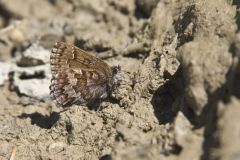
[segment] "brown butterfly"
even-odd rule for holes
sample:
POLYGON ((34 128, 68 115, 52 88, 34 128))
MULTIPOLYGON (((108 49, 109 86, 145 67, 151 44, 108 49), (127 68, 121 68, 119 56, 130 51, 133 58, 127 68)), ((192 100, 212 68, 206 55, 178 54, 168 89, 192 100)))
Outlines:
POLYGON ((53 98, 58 106, 65 107, 74 104, 90 104, 106 98, 111 94, 111 92, 118 82, 118 76, 116 76, 120 69, 119 65, 111 67, 100 59, 91 55, 77 47, 63 42, 57 42, 54 46, 51 53, 50 60, 52 76, 50 88, 50 94, 53 98))

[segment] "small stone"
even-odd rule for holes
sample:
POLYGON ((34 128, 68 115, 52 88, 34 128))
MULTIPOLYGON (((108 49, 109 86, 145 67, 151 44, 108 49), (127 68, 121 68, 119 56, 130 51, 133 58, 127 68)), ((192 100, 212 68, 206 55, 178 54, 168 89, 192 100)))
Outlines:
POLYGON ((34 44, 26 50, 20 58, 17 63, 17 66, 14 66, 13 73, 13 80, 12 85, 16 88, 19 93, 27 96, 35 98, 41 100, 48 100, 50 99, 49 90, 50 79, 51 77, 49 61, 50 57, 50 51, 36 44, 34 44))
POLYGON ((15 28, 11 33, 10 38, 13 42, 17 43, 21 43, 25 41, 25 37, 23 33, 20 29, 15 28))
POLYGON ((4 83, 4 81, 8 80, 8 75, 10 71, 11 67, 11 64, 9 63, 0 62, 0 69, 1 67, 0 72, 0 85, 3 85, 4 83))
POLYGON ((203 129, 195 130, 192 129, 192 126, 188 119, 186 118, 182 112, 178 112, 178 113, 175 119, 174 124, 175 139, 178 147, 181 151, 179 155, 178 156, 179 159, 198 159, 195 157, 200 157, 202 154, 202 147, 203 139, 202 137, 203 133, 203 129))
POLYGON ((18 92, 21 94, 41 100, 49 100, 50 98, 49 92, 50 74, 50 67, 46 65, 40 65, 42 66, 30 67, 16 67, 14 70, 13 81, 12 85, 16 88, 17 88, 18 92))
MULTIPOLYGON (((40 65, 49 63, 50 56, 50 52, 49 50, 42 47, 36 44, 34 44, 26 50, 23 54, 23 56, 20 61, 23 61, 21 62, 24 63, 20 66, 23 66, 25 62, 24 59, 27 59, 27 61, 32 60, 33 65, 32 66, 40 65), (40 63, 34 64, 34 63, 36 61, 40 63)), ((26 64, 26 66, 30 66, 28 65, 26 64)), ((29 61, 28 64, 30 63, 29 61)), ((22 63, 20 62, 18 62, 20 63, 22 63)))
POLYGON ((216 125, 216 129, 215 133, 213 133, 215 138, 219 145, 213 150, 212 159, 217 159, 222 160, 226 159, 231 160, 235 160, 240 159, 240 147, 239 143, 240 135, 240 126, 238 122, 239 122, 240 118, 239 119, 240 111, 240 103, 239 99, 233 96, 230 99, 228 103, 220 102, 219 103, 217 109, 217 114, 218 120, 216 125))
POLYGON ((55 142, 57 143, 53 143, 48 146, 48 151, 53 154, 55 154, 61 152, 65 149, 65 143, 61 142, 55 142))
POLYGON ((190 123, 187 119, 182 112, 178 112, 178 113, 175 119, 174 131, 175 131, 176 140, 178 144, 182 144, 186 143, 186 139, 187 135, 191 132, 191 128, 192 128, 190 123))

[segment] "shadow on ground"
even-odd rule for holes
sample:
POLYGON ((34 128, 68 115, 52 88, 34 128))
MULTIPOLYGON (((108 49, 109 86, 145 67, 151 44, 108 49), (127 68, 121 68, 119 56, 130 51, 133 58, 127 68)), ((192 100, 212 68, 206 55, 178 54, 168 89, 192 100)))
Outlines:
POLYGON ((56 122, 57 122, 60 116, 58 112, 52 112, 49 116, 47 115, 43 115, 37 112, 36 112, 29 114, 23 113, 22 115, 18 116, 19 118, 24 119, 29 118, 31 119, 31 123, 34 124, 35 124, 41 128, 50 129, 55 123, 56 122))
POLYGON ((152 104, 154 109, 154 113, 158 120, 160 124, 165 124, 173 121, 177 112, 180 110, 179 105, 182 101, 184 88, 183 87, 183 82, 181 74, 181 69, 179 68, 176 72, 164 85, 159 87, 155 92, 151 101, 152 104))

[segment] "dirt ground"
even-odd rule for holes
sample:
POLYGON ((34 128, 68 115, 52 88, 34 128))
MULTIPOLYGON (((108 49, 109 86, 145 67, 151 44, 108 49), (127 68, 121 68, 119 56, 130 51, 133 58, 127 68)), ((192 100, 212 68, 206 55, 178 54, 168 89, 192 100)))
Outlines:
POLYGON ((76 160, 80 159, 88 160, 240 160, 240 28, 240 2, 236 0, 107 0, 0 0, 0 160, 7 160, 60 160, 76 160), (49 61, 50 51, 56 41, 65 41, 73 44, 101 58, 110 65, 120 65, 122 69, 120 86, 114 90, 111 98, 102 102, 98 109, 92 109, 85 106, 73 105, 64 112, 58 113, 62 110, 54 104, 49 94, 49 88, 51 75, 49 61))

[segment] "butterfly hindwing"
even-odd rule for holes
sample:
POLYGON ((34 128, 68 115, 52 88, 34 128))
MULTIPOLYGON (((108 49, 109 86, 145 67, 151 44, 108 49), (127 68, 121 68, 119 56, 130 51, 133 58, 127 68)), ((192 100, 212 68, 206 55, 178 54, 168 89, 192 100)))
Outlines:
POLYGON ((70 105, 74 103, 85 104, 89 102, 94 101, 98 99, 106 98, 108 89, 107 88, 112 76, 111 68, 107 64, 101 60, 97 58, 74 46, 61 42, 57 42, 52 51, 50 59, 52 75, 52 78, 50 88, 51 92, 50 93, 57 104, 64 107, 70 105))

